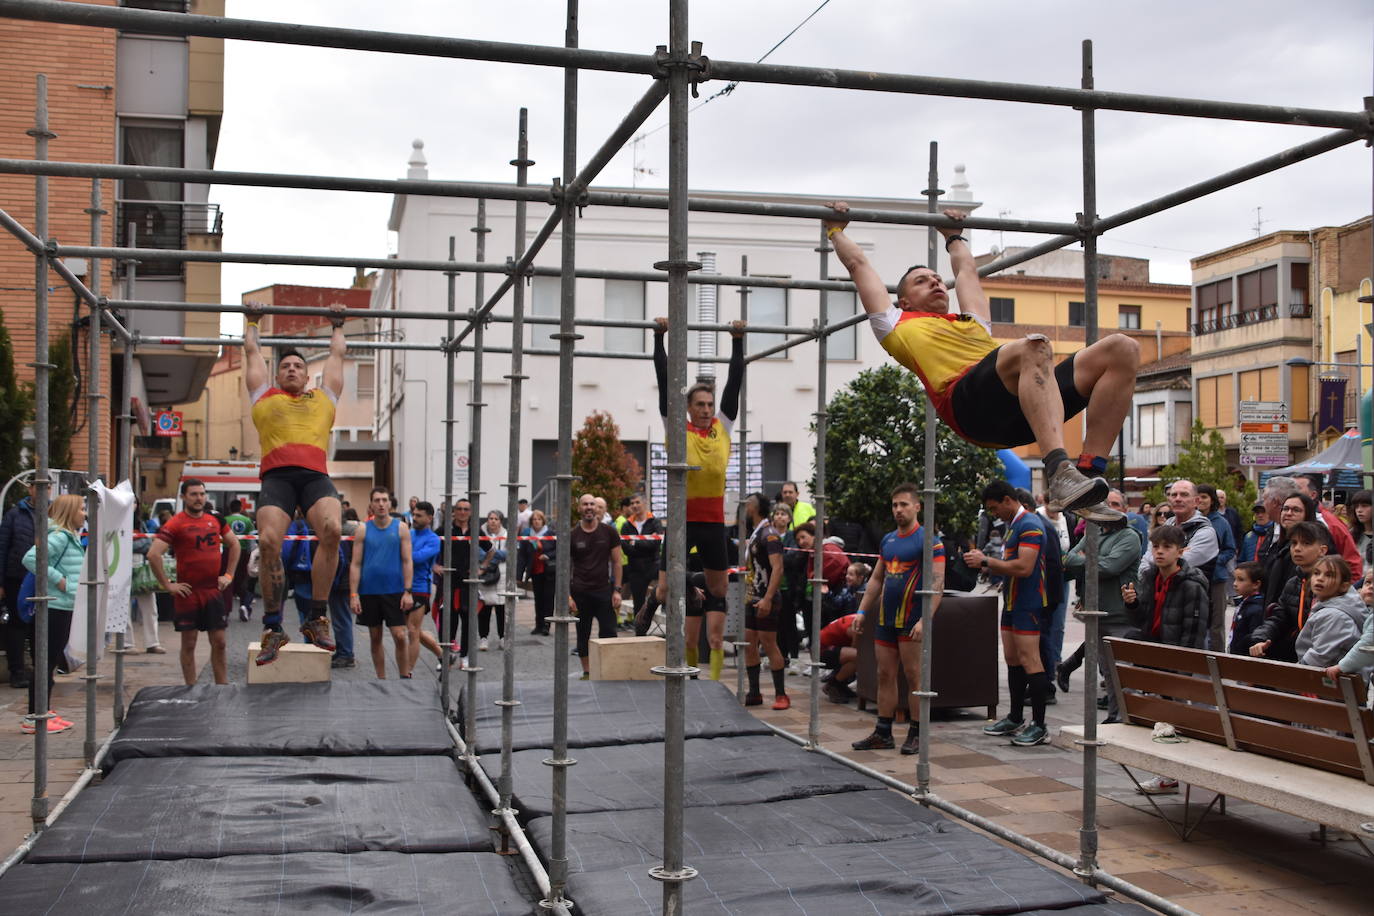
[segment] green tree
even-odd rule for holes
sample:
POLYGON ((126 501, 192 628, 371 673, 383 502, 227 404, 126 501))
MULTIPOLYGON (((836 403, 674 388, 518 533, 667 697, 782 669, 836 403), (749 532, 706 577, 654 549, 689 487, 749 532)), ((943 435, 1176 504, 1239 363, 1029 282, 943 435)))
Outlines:
POLYGON ((1241 517, 1243 531, 1248 529, 1252 523, 1252 510, 1258 495, 1257 487, 1253 482, 1228 469, 1226 461, 1226 448, 1221 434, 1215 429, 1207 430, 1199 420, 1194 422, 1187 440, 1180 448, 1176 462, 1163 468, 1160 472, 1161 482, 1150 488, 1144 497, 1155 504, 1166 501, 1166 488, 1175 481, 1185 479, 1197 484, 1209 484, 1227 493, 1228 505, 1236 509, 1241 517))
POLYGON ((572 473, 581 479, 573 487, 572 500, 574 509, 581 494, 588 493, 605 498, 613 514, 617 508, 620 499, 638 490, 644 476, 638 461, 624 448, 618 426, 609 413, 596 411, 588 415, 581 430, 575 436, 572 445, 572 473))
MULTIPOLYGON (((925 415, 926 394, 917 377, 894 366, 886 365, 863 371, 852 383, 836 392, 827 406, 828 416, 825 447, 829 515, 863 524, 875 532, 891 528, 890 490, 901 481, 924 485, 925 415)), ((994 450, 972 445, 941 423, 937 432, 935 486, 939 496, 936 507, 938 525, 945 533, 973 533, 980 505, 981 486, 1005 473, 994 450)), ((814 476, 809 485, 815 492, 814 476)))
MULTIPOLYGON (((0 487, 24 468, 22 436, 17 434, 30 419, 32 410, 32 399, 30 391, 18 381, 15 366, 13 343, 0 312, 0 428, 10 433, 0 437, 0 487)), ((17 501, 23 494, 23 488, 11 488, 10 501, 17 501)))
POLYGON ((49 361, 52 365, 49 379, 49 467, 67 469, 72 467, 71 445, 74 433, 75 394, 76 382, 71 333, 64 333, 50 343, 49 352, 49 361))

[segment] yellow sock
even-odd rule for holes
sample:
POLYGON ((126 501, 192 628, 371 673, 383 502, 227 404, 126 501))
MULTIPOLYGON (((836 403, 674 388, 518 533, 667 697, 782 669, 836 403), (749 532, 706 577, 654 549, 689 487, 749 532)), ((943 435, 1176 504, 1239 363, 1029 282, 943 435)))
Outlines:
POLYGON ((723 666, 724 654, 723 649, 710 649, 710 680, 719 681, 723 666))
POLYGON ((698 663, 698 648, 694 647, 687 647, 685 650, 685 655, 686 665, 690 667, 696 667, 698 663))

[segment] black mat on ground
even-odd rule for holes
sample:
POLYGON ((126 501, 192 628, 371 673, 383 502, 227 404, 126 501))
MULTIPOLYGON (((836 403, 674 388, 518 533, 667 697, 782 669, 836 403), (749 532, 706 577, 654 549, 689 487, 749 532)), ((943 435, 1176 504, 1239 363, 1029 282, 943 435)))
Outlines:
MULTIPOLYGON (((568 710, 568 744, 575 748, 657 741, 663 739, 664 691, 660 681, 581 681, 569 683, 568 710)), ((703 680, 686 683, 685 737, 690 738, 772 734, 768 729, 739 705, 734 695, 720 683, 703 680)), ((552 747, 553 701, 553 682, 534 681, 516 685, 515 698, 522 704, 514 708, 513 750, 552 747)), ((500 745, 501 708, 493 705, 502 695, 500 683, 478 685, 476 719, 479 751, 488 752, 500 745)))
POLYGON ((419 681, 338 681, 330 683, 307 684, 149 687, 139 691, 107 757, 106 769, 119 760, 138 757, 315 755, 320 756, 399 756, 445 754, 453 750, 433 684, 419 681))
MULTIPOLYGON (((876 783, 851 769, 771 735, 687 740, 684 744, 685 774, 685 806, 726 806, 872 789, 876 783)), ((570 752, 578 763, 567 771, 567 813, 661 809, 663 802, 663 743, 641 743, 610 747, 589 747, 570 752)), ((530 749, 512 754, 512 777, 516 807, 524 819, 552 814, 551 769, 542 762, 552 753, 543 749, 530 749)), ((481 756, 480 763, 494 781, 500 773, 500 755, 481 756)))
MULTIPOLYGON (((684 850, 688 859, 783 849, 790 846, 823 846, 876 841, 963 829, 896 792, 881 789, 752 804, 689 808, 685 811, 684 850)), ((650 866, 662 862, 662 809, 570 814, 566 825, 569 872, 586 872, 635 864, 650 866)), ((546 862, 549 858, 552 817, 535 818, 526 829, 533 845, 546 862)))
POLYGON ((466 852, 494 850, 488 818, 464 783, 453 761, 445 756, 377 758, 201 758, 135 759, 121 762, 106 781, 83 791, 52 827, 45 831, 26 860, 32 862, 99 862, 313 852, 466 852))
POLYGON ((1017 916, 1152 916, 1156 911, 1135 904, 1122 902, 1111 902, 1102 904, 1086 904, 1065 909, 1027 911, 1017 916))
MULTIPOLYGON (((693 915, 746 913, 803 914, 864 912, 884 916, 923 914, 1009 914, 1106 902, 1103 894, 969 830, 962 829, 924 836, 820 847, 794 846, 779 850, 684 858, 700 875, 685 884, 684 911, 693 915)), ((662 887, 639 863, 571 875, 567 891, 582 913, 657 914, 662 887)))
POLYGON ((36 864, 19 864, 0 878, 0 909, 13 914, 59 913, 63 916, 106 916, 117 913, 223 916, 264 913, 458 913, 488 916, 528 916, 535 908, 518 890, 506 858, 492 853, 404 854, 377 852, 346 855, 319 853, 279 856, 249 856, 175 861, 36 864))

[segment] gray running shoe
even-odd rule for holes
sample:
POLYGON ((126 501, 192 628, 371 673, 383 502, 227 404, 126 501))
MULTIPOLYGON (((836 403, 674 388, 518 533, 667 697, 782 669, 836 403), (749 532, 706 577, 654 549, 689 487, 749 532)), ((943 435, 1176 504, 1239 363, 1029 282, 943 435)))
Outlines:
POLYGON ((1082 507, 1092 507, 1099 503, 1105 502, 1110 489, 1106 481, 1099 477, 1088 478, 1071 463, 1065 462, 1048 482, 1047 503, 1052 510, 1076 510, 1082 507))
POLYGON ((1015 720, 1005 717, 994 724, 983 727, 983 734, 991 736, 1005 736, 1012 735, 1021 730, 1023 726, 1023 722, 1019 720, 1015 720))
POLYGON ((1045 743, 1049 740, 1049 731, 1044 725, 1033 723, 1011 738, 1013 744, 1020 746, 1033 746, 1045 743))

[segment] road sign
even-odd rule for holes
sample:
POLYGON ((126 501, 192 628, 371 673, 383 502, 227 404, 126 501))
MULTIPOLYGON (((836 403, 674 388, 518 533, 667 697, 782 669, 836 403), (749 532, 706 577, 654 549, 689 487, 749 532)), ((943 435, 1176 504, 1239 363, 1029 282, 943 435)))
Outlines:
POLYGON ((1239 420, 1240 424, 1255 423, 1265 423, 1288 422, 1290 418, 1288 404, 1281 401, 1241 401, 1239 405, 1239 420))
POLYGON ((1244 466, 1263 466, 1282 467, 1288 464, 1290 459, 1285 455, 1281 456, 1275 455, 1254 455, 1242 454, 1240 457, 1240 464, 1244 466))
POLYGON ((1286 435, 1289 431, 1289 424, 1286 422, 1270 422, 1266 423, 1256 422, 1243 422, 1240 424, 1242 433, 1267 433, 1282 434, 1286 435))

